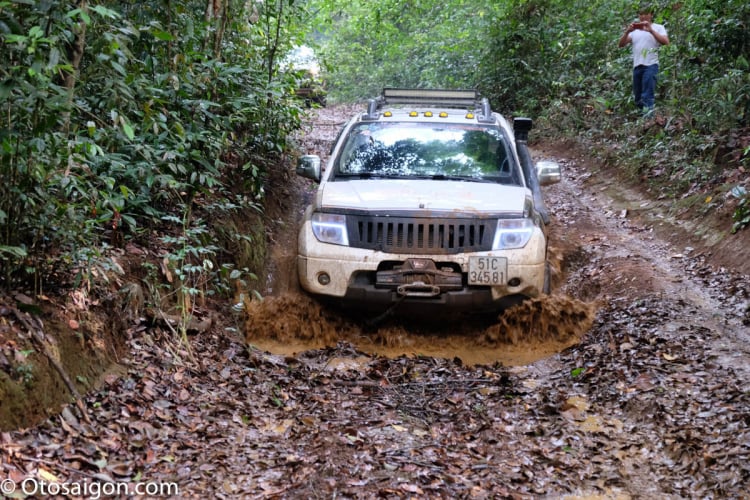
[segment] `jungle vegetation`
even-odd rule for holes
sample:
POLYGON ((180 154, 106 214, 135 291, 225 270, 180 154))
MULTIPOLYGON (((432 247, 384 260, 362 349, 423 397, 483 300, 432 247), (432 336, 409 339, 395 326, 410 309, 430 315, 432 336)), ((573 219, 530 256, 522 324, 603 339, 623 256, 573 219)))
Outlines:
MULTIPOLYGON (((383 86, 478 88, 504 114, 533 116, 541 137, 576 140, 594 155, 618 166, 635 181, 651 183, 661 196, 713 200, 707 207, 732 202, 735 232, 750 224, 747 171, 750 148, 750 4, 743 0, 655 1, 655 20, 666 25, 672 44, 662 48, 656 124, 646 122, 633 108, 630 87, 630 51, 616 46, 625 25, 636 17, 638 3, 622 0, 346 0, 146 0, 76 0, 0 0, 0 269, 0 289, 24 288, 39 294, 55 287, 92 287, 118 267, 112 255, 132 242, 153 246, 173 276, 178 296, 230 292, 232 280, 252 279, 253 262, 262 256, 264 228, 242 226, 238 220, 263 209, 265 181, 269 170, 282 167, 291 134, 300 127, 304 104, 294 97, 295 75, 283 69, 284 54, 303 43, 316 49, 330 102, 349 102, 375 96, 383 86)), ((157 272, 144 261, 144 274, 157 272)))

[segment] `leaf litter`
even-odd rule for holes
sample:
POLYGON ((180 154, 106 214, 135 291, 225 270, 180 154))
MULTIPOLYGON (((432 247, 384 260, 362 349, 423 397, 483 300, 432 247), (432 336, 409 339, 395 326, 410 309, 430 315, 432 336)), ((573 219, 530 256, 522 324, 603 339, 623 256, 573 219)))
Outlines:
POLYGON ((557 350, 528 363, 470 362, 457 356, 433 356, 420 352, 445 337, 391 325, 370 333, 303 297, 277 297, 252 305, 242 336, 216 328, 190 337, 193 362, 160 326, 132 326, 125 375, 106 378, 104 385, 83 397, 90 423, 82 419, 75 404, 40 425, 0 433, 0 477, 20 482, 28 476, 51 481, 175 482, 180 488, 175 497, 269 498, 745 498, 750 480, 750 401, 747 360, 750 317, 750 278, 724 268, 715 269, 701 252, 676 251, 636 220, 621 217, 619 210, 598 210, 607 198, 586 191, 584 169, 570 161, 564 183, 550 191, 550 205, 556 209, 559 299, 529 302, 518 314, 489 324, 460 340, 473 350, 507 349, 561 340, 557 350), (255 347, 264 338, 284 344, 319 342, 319 346, 277 352, 255 347), (550 322, 534 335, 513 335, 508 328, 526 332, 538 326, 540 314, 550 322), (396 348, 389 355, 370 352, 369 344, 396 348), (411 341, 416 332, 427 340, 411 341))

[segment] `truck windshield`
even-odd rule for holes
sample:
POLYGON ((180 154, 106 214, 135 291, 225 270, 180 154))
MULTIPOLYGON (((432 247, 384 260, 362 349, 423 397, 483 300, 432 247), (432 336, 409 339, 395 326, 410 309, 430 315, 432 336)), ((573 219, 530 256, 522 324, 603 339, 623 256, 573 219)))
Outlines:
POLYGON ((466 124, 393 122, 389 123, 363 123, 352 128, 336 161, 335 179, 392 177, 397 178, 423 178, 495 182, 521 185, 521 178, 505 137, 497 127, 466 124))

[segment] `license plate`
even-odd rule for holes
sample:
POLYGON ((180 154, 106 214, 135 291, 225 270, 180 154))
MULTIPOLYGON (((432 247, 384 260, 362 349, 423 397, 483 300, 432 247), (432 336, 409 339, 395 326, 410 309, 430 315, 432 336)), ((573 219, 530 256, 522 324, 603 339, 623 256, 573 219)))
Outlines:
POLYGON ((479 256, 469 257, 468 284, 473 285, 487 285, 489 286, 506 284, 507 278, 507 258, 503 257, 479 256))

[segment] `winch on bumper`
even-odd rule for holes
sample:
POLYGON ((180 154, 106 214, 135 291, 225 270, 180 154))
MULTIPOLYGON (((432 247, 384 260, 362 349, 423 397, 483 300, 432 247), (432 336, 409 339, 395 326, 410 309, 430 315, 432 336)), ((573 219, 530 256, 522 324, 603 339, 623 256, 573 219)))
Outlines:
POLYGON ((446 291, 462 290, 462 274, 447 266, 438 269, 432 259, 417 259, 411 258, 389 270, 383 270, 376 272, 376 288, 395 290, 399 296, 414 297, 435 297, 446 291))

